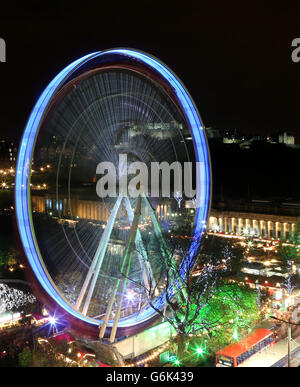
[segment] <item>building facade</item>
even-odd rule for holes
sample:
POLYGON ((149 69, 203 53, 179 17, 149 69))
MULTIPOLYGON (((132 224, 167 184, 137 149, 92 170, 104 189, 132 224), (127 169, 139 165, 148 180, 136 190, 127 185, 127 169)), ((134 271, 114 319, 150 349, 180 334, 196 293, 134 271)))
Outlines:
POLYGON ((273 238, 276 239, 289 239, 294 234, 298 217, 294 216, 265 214, 246 212, 241 212, 211 209, 208 225, 209 230, 227 233, 257 235, 269 239, 273 238))

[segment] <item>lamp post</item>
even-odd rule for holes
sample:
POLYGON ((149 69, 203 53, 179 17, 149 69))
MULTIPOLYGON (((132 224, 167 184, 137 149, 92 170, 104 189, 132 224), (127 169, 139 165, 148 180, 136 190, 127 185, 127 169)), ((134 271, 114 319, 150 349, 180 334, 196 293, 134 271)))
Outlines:
POLYGON ((288 367, 291 367, 291 327, 290 318, 288 321, 288 367))
POLYGON ((291 339, 292 341, 291 334, 291 325, 293 325, 300 326, 300 324, 295 323, 291 322, 291 320, 289 317, 288 321, 281 319, 278 318, 274 316, 269 316, 274 319, 288 324, 288 367, 291 367, 291 339))

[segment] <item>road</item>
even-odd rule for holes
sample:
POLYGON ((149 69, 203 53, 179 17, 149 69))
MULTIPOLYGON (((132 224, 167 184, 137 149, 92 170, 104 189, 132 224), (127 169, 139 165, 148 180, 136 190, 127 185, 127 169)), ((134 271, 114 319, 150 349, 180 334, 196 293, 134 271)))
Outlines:
MULTIPOLYGON (((299 346, 292 350, 291 357, 291 367, 296 367, 300 366, 300 346, 299 346)), ((287 367, 288 365, 288 359, 287 355, 280 359, 279 361, 272 365, 272 367, 287 367)), ((299 339, 298 340, 299 342, 299 339)))
MULTIPOLYGON (((242 363, 239 367, 287 367, 287 352, 288 348, 287 343, 287 338, 284 338, 273 345, 272 347, 265 350, 260 353, 256 354, 249 359, 242 363)), ((296 340, 292 340, 291 344, 292 356, 292 362, 291 367, 297 367, 300 363, 300 336, 296 340)))

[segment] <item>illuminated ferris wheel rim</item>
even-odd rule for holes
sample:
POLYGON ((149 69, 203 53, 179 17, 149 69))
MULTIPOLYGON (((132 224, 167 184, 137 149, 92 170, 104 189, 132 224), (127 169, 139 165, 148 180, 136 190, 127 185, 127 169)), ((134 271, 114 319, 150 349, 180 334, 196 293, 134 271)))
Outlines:
MULTIPOLYGON (((17 164, 17 169, 15 185, 15 197, 18 228, 27 258, 34 273, 39 282, 50 297, 71 316, 90 324, 98 326, 100 321, 84 315, 75 309, 58 291, 52 279, 48 274, 39 250, 35 235, 31 213, 30 192, 30 167, 35 144, 41 124, 52 100, 71 76, 84 65, 98 58, 103 60, 106 56, 126 57, 137 61, 148 67, 163 80, 165 84, 169 85, 173 92, 184 116, 192 136, 197 161, 203 163, 203 174, 201 180, 201 196, 202 205, 196 210, 194 234, 201 238, 202 233, 207 219, 210 204, 211 190, 211 175, 209 151, 205 134, 199 114, 189 94, 181 82, 167 66, 157 59, 141 51, 131 49, 117 48, 97 52, 87 55, 73 62, 62 70, 49 84, 45 89, 34 106, 25 128, 20 146, 17 164)), ((117 327, 124 328, 142 324, 152 318, 157 314, 149 304, 141 313, 136 313, 120 319, 117 327)), ((198 248, 192 244, 187 260, 189 262, 194 260, 198 248)), ((157 307, 162 308, 164 304, 164 298, 162 293, 155 301, 157 307)))

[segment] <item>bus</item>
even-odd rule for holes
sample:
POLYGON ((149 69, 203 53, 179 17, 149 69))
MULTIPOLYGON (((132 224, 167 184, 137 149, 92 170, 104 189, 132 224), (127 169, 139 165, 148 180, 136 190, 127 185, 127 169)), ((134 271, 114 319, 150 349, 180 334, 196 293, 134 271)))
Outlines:
POLYGON ((252 332, 250 335, 236 343, 228 346, 221 350, 216 353, 216 367, 238 367, 242 363, 257 353, 261 352, 275 344, 275 337, 274 332, 263 328, 259 328, 252 332))

